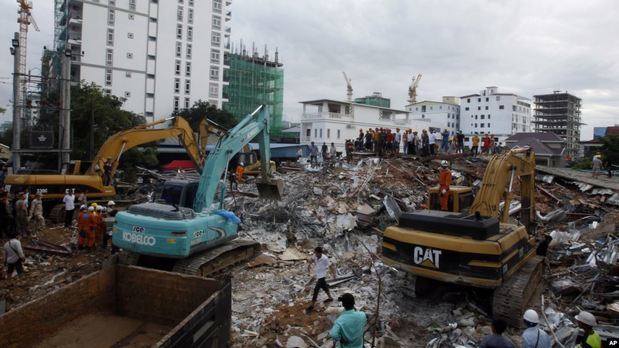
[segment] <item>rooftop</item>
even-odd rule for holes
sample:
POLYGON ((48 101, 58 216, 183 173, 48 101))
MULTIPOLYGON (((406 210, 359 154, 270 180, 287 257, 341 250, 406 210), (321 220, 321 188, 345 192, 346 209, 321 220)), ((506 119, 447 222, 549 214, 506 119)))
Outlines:
POLYGON ((325 102, 330 102, 344 104, 353 105, 363 107, 373 108, 391 111, 401 113, 408 113, 408 111, 406 110, 401 110, 390 108, 376 106, 372 105, 353 102, 344 101, 332 99, 314 99, 316 100, 301 101, 298 103, 305 104, 315 104, 325 102))

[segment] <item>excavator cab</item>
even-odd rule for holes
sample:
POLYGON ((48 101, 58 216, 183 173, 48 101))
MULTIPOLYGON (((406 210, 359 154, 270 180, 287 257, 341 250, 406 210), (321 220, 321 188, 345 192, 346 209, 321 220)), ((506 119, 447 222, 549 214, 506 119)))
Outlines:
MULTIPOLYGON (((450 186, 448 204, 448 211, 453 212, 461 212, 468 211, 474 200, 473 192, 471 187, 463 186, 450 186)), ((441 210, 440 201, 439 186, 429 188, 428 193, 428 199, 426 203, 429 210, 441 210)))

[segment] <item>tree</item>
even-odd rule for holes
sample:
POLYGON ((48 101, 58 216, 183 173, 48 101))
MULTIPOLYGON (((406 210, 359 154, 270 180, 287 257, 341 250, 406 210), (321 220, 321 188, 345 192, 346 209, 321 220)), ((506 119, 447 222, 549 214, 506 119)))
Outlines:
MULTIPOLYGON (((120 131, 125 130, 144 123, 144 118, 127 111, 120 109, 125 99, 105 94, 100 87, 93 83, 83 83, 71 89, 71 119, 73 144, 72 149, 72 159, 89 160, 93 158, 103 143, 112 135, 120 131)), ((133 179, 137 165, 149 167, 157 166, 156 150, 145 145, 144 150, 132 149, 123 153, 119 169, 124 170, 127 178, 133 179)))
POLYGON ((609 160, 615 165, 619 164, 619 135, 608 135, 600 139, 603 144, 601 148, 602 153, 605 160, 609 160))
POLYGON ((210 120, 224 127, 229 129, 235 126, 238 122, 232 114, 226 111, 218 109, 214 106, 205 101, 199 100, 190 108, 181 110, 176 114, 186 119, 194 130, 198 130, 200 122, 205 115, 210 120))

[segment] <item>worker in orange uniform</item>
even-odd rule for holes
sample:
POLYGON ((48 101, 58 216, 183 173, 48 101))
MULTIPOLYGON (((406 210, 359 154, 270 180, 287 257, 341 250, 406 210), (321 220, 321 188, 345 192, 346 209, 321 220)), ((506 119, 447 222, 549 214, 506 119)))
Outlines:
POLYGON ((445 160, 441 160, 441 169, 439 175, 439 182, 440 202, 441 210, 446 211, 448 210, 448 205, 449 193, 450 185, 452 180, 452 176, 451 171, 449 167, 449 163, 445 160))
POLYGON ((94 206, 90 206, 89 208, 88 206, 88 217, 89 215, 88 224, 88 228, 86 231, 86 245, 89 249, 93 249, 95 244, 95 233, 97 217, 95 212, 95 208, 94 206))
POLYGON ((78 249, 84 248, 87 244, 87 235, 90 228, 90 216, 88 213, 86 204, 80 207, 80 212, 78 216, 78 249))
POLYGON ((103 217, 103 206, 99 205, 97 205, 95 209, 94 231, 95 233, 95 244, 99 244, 103 239, 103 235, 105 231, 103 217))
POLYGON ((237 183, 241 183, 244 182, 244 164, 241 162, 237 165, 236 170, 236 177, 237 183))

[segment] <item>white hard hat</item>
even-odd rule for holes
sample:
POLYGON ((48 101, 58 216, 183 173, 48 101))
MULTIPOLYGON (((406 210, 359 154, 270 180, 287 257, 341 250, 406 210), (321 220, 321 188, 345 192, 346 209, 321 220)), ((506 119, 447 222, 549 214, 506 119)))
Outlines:
POLYGON ((110 206, 114 206, 115 204, 115 202, 111 200, 109 201, 108 201, 107 205, 110 206))
POLYGON ((448 167, 449 165, 448 161, 444 160, 441 161, 441 166, 444 167, 448 167))
POLYGON ((96 210, 99 211, 101 211, 103 207, 99 205, 97 207, 96 205, 96 210))
POLYGON ((106 207, 102 207, 101 211, 102 209, 102 212, 107 212, 107 208, 106 207))
POLYGON ((87 207, 86 205, 81 205, 80 208, 80 210, 84 210, 88 208, 87 207))
POLYGON ((92 206, 90 206, 89 208, 88 206, 88 211, 91 212, 95 210, 96 209, 92 206))
POLYGON ((527 309, 529 310, 526 310, 523 316, 523 319, 531 323, 538 324, 539 322, 539 318, 538 314, 535 310, 531 309, 527 309))
POLYGON ((597 325, 597 322, 595 316, 589 312, 585 311, 581 311, 578 315, 575 316, 575 319, 587 325, 592 327, 597 325))

